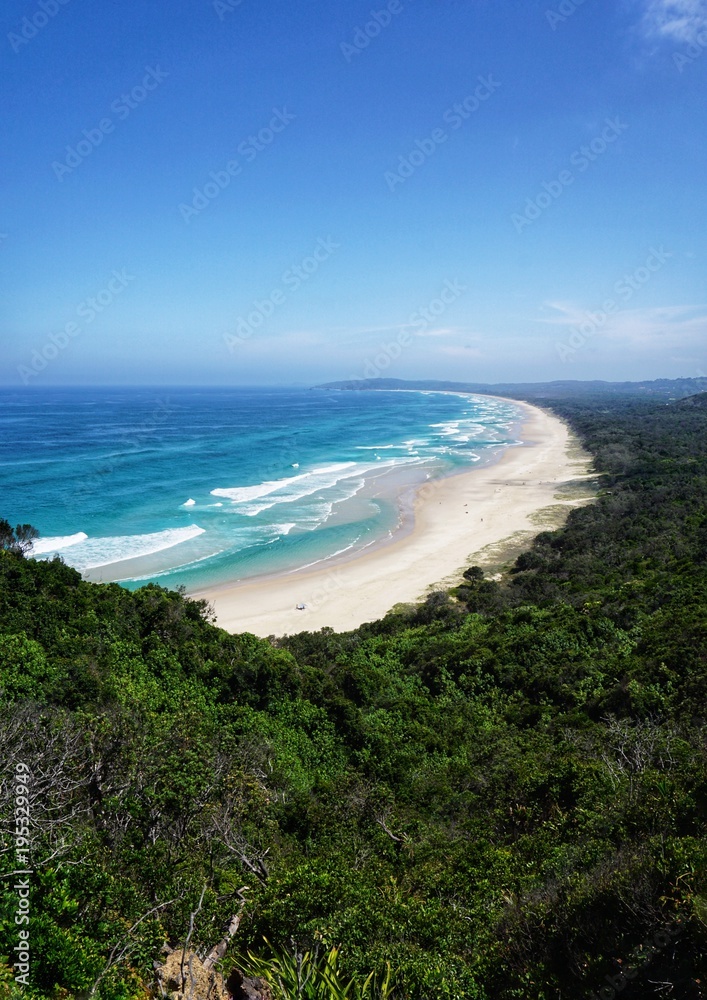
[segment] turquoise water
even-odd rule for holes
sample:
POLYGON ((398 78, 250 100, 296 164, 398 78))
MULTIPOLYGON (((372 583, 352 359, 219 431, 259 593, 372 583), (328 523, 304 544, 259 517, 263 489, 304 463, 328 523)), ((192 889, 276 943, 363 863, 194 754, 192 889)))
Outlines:
POLYGON ((30 522, 41 531, 34 557, 51 558, 56 554, 93 580, 117 580, 132 588, 151 580, 170 587, 184 585, 190 591, 260 574, 285 571, 373 544, 393 532, 400 522, 399 496, 417 483, 490 461, 503 448, 516 443, 521 410, 512 402, 448 393, 410 392, 344 392, 302 389, 120 389, 0 390, 0 515, 13 522, 30 522))

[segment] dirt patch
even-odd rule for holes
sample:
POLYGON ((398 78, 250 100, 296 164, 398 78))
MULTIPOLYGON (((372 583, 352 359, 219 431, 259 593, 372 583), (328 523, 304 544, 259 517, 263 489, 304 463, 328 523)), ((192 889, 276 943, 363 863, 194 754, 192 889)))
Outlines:
POLYGON ((193 952, 183 953, 180 949, 170 953, 162 964, 157 966, 156 971, 158 982, 158 990, 155 996, 168 998, 172 1000, 233 1000, 232 994, 228 991, 222 973, 215 971, 205 971, 201 959, 193 952))

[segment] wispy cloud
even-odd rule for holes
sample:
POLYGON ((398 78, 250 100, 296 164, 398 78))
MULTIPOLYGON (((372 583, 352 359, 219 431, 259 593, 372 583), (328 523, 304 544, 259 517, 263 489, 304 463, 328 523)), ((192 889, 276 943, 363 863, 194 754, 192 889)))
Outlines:
POLYGON ((630 348, 652 347, 660 345, 675 350, 703 347, 707 340, 707 305, 682 305, 620 310, 609 314, 588 310, 574 303, 554 301, 544 304, 552 311, 537 322, 568 330, 589 328, 595 340, 623 345, 630 348))
POLYGON ((550 313, 539 318, 534 318, 534 322, 556 326, 569 327, 581 324, 582 322, 586 321, 588 314, 588 310, 579 305, 566 301, 554 300, 543 303, 543 310, 551 310, 550 313))
POLYGON ((668 39, 684 43, 694 42, 707 27, 707 0, 649 0, 642 21, 643 30, 650 39, 668 39))
POLYGON ((707 312, 703 306, 675 306, 628 310, 618 313, 607 326, 606 337, 637 347, 644 345, 663 345, 675 348, 684 348, 704 345, 707 335, 707 312))

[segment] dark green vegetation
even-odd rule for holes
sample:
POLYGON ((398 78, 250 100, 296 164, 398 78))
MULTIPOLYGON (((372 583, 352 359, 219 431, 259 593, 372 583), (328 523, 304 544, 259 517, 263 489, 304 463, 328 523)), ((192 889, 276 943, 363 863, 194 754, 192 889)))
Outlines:
POLYGON ((31 549, 33 540, 38 537, 38 532, 29 524, 18 525, 13 529, 7 520, 0 518, 0 550, 8 552, 17 555, 24 555, 31 549))
MULTIPOLYGON (((575 510, 563 530, 542 534, 500 584, 471 569, 454 597, 438 594, 421 607, 343 635, 326 631, 270 642, 217 630, 201 604, 151 585, 133 594, 115 585, 90 585, 59 561, 36 563, 0 550, 0 628, 2 827, 10 830, 15 764, 29 765, 32 838, 32 997, 94 996, 108 1000, 144 997, 162 944, 189 941, 204 954, 246 898, 242 923, 230 950, 269 954, 263 935, 277 948, 308 948, 318 939, 342 947, 339 962, 347 976, 384 975, 390 961, 397 1000, 611 997, 700 998, 707 973, 707 413, 703 398, 673 403, 604 394, 552 401, 595 457, 604 487, 596 504, 575 510)), ((16 945, 13 847, 4 839, 1 956, 16 945)))

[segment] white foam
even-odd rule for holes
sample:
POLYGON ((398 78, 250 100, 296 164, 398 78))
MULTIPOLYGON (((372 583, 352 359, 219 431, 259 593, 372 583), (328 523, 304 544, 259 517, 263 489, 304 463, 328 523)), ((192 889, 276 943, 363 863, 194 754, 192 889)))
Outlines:
MULTIPOLYGON (((330 509, 326 517, 330 516, 332 504, 351 497, 357 493, 365 483, 365 476, 375 471, 376 475, 380 474, 383 468, 391 469, 404 464, 416 463, 418 459, 405 457, 390 459, 382 465, 373 464, 350 463, 318 470, 314 473, 292 478, 289 482, 293 484, 298 480, 295 486, 281 492, 279 496, 274 493, 260 502, 246 504, 238 508, 238 513, 246 516, 253 517, 280 504, 297 502, 318 493, 330 491, 335 488, 339 488, 343 491, 341 496, 329 496, 325 498, 330 509), (352 480, 353 491, 350 486, 352 480)), ((323 519, 319 516, 319 524, 323 519)))
POLYGON ((83 532, 79 532, 69 536, 64 536, 48 537, 35 540, 32 544, 30 555, 36 555, 57 552, 78 544, 86 540, 89 536, 83 532))
POLYGON ((227 498, 236 503, 257 499, 288 488, 294 484, 315 476, 330 474, 339 472, 355 466, 354 462, 346 462, 312 470, 313 471, 273 481, 268 481, 253 486, 217 489, 211 490, 211 495, 227 498))
POLYGON ((190 498, 181 505, 184 507, 188 507, 195 506, 196 502, 194 499, 190 498))
POLYGON ((458 434, 462 421, 460 420, 456 420, 439 423, 431 424, 430 428, 439 428, 439 433, 444 436, 452 436, 458 434))
POLYGON ((87 537, 71 545, 69 553, 65 561, 81 572, 148 555, 152 555, 187 541, 204 533, 206 530, 194 524, 183 528, 167 529, 163 531, 141 535, 115 536, 92 538, 87 537))
POLYGON ((213 495, 228 496, 235 504, 246 504, 237 511, 247 516, 254 516, 280 503, 288 503, 300 499, 336 485, 342 479, 346 479, 358 473, 357 463, 347 462, 321 468, 296 476, 255 487, 250 487, 211 491, 213 495), (244 503, 250 500, 259 500, 267 497, 263 503, 244 503))

